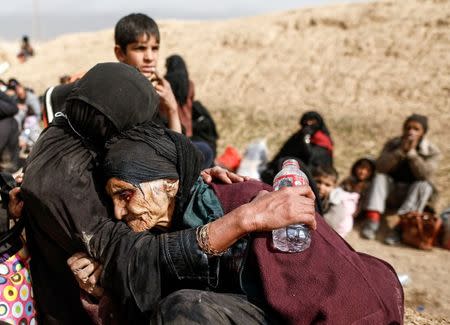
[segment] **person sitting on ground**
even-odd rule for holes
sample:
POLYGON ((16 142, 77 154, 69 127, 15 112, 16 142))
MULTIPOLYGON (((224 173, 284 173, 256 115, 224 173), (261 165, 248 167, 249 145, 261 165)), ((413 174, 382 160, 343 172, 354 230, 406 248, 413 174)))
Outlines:
POLYGON ((19 160, 19 145, 18 147, 19 130, 18 123, 14 117, 19 111, 15 101, 3 91, 0 89, 0 171, 12 172, 17 172, 19 160))
POLYGON ((20 46, 20 51, 17 56, 17 57, 21 63, 25 62, 30 57, 34 55, 34 50, 29 41, 29 37, 26 35, 25 34, 22 38, 21 47, 20 46))
MULTIPOLYGON (((384 146, 382 151, 376 162, 376 173, 370 189, 365 207, 365 214, 367 221, 362 230, 362 236, 367 239, 374 239, 379 228, 380 220, 386 209, 386 204, 390 203, 393 208, 398 208, 397 214, 401 216, 411 212, 422 212, 430 202, 433 194, 437 194, 432 182, 432 176, 437 167, 440 156, 440 150, 425 137, 428 130, 428 119, 425 115, 413 114, 404 121, 402 135, 389 140, 384 146)), ((400 242, 401 236, 399 228, 395 227, 393 231, 386 237, 385 243, 392 245, 400 242)))
MULTIPOLYGON (((198 130, 199 123, 204 125, 209 121, 213 121, 205 107, 198 102, 196 103, 195 120, 194 119, 194 83, 190 80, 186 65, 182 57, 178 55, 171 55, 166 60, 166 65, 167 71, 165 78, 170 84, 172 90, 177 101, 180 119, 183 129, 183 133, 191 139, 196 147, 202 152, 204 159, 204 163, 203 168, 212 167, 215 157, 215 147, 201 137, 205 134, 193 133, 198 130), (202 116, 196 116, 202 114, 202 116)), ((208 139, 217 138, 214 122, 211 128, 212 134, 207 135, 208 139)))
POLYGON ((350 175, 341 182, 339 186, 343 188, 345 191, 358 193, 360 197, 358 201, 358 207, 355 213, 355 218, 359 216, 362 207, 365 203, 367 198, 368 191, 370 187, 373 178, 375 174, 375 160, 370 157, 364 157, 355 161, 350 170, 350 175))
POLYGON ((14 91, 14 96, 19 106, 22 106, 26 112, 26 116, 35 115, 39 120, 41 117, 41 109, 39 99, 37 95, 30 89, 25 87, 16 79, 11 78, 8 82, 8 87, 14 91))
POLYGON ((132 13, 120 19, 115 26, 114 35, 115 42, 114 51, 116 57, 118 61, 135 67, 147 78, 149 79, 160 97, 160 101, 159 114, 161 122, 165 121, 170 129, 178 132, 182 132, 182 128, 178 111, 178 105, 169 83, 166 79, 160 76, 157 71, 157 66, 159 57, 160 39, 160 34, 158 26, 153 19, 144 14, 138 13, 132 13))
POLYGON ((288 158, 293 158, 300 159, 307 168, 311 169, 317 166, 333 166, 333 162, 332 158, 333 152, 333 143, 328 129, 321 115, 314 111, 310 111, 303 114, 300 120, 301 129, 291 136, 283 145, 279 151, 268 165, 266 170, 262 173, 262 179, 267 183, 271 184, 274 176, 281 168, 281 162, 288 158))
POLYGON ((342 187, 337 187, 338 173, 332 166, 318 166, 313 169, 312 174, 318 190, 322 207, 324 219, 340 236, 344 237, 353 229, 353 217, 356 210, 359 197, 359 193, 353 193, 345 191, 342 187))
MULTIPOLYGON (((157 254, 147 254, 148 243, 142 243, 135 254, 140 257, 139 264, 128 264, 129 269, 122 274, 134 279, 130 288, 137 299, 141 312, 146 311, 148 315, 143 322, 171 324, 189 323, 236 324, 312 323, 318 316, 339 323, 351 323, 357 319, 367 319, 368 314, 374 322, 389 323, 402 317, 401 287, 392 269, 375 258, 357 255, 318 215, 314 221, 314 197, 309 186, 285 188, 279 191, 268 193, 271 187, 254 180, 230 185, 213 183, 210 187, 198 179, 199 163, 195 148, 184 136, 158 127, 142 125, 122 133, 109 142, 103 165, 103 171, 108 193, 112 198, 116 218, 127 223, 133 230, 169 236, 180 229, 198 234, 184 242, 187 248, 196 246, 208 256, 204 259, 190 258, 189 269, 194 270, 206 268, 210 272, 206 279, 178 272, 172 280, 166 270, 162 279, 158 274, 157 254), (312 229, 317 222, 317 230, 312 233, 311 248, 299 254, 277 254, 269 247, 270 230, 295 221, 288 216, 296 212, 312 229), (285 291, 296 292, 300 289, 304 296, 301 302, 285 291), (376 273, 374 281, 367 275, 367 268, 376 273), (251 225, 241 233, 239 223, 251 225), (283 310, 270 303, 282 301, 283 310), (343 312, 341 298, 346 297, 345 312, 343 312), (252 242, 244 235, 249 233, 255 238, 252 242), (351 282, 352 286, 351 295, 347 289, 351 282), (274 266, 278 272, 269 272, 274 266), (278 292, 284 297, 279 300, 278 292)), ((89 292, 102 294, 102 290, 95 286, 95 280, 102 271, 99 265, 85 256, 75 255, 68 262, 80 285, 89 292)), ((98 309, 107 312, 102 297, 98 309)), ((180 270, 180 259, 173 261, 175 269, 180 270)), ((121 290, 115 291, 115 297, 121 297, 121 290)), ((122 315, 126 320, 131 315, 122 315)))

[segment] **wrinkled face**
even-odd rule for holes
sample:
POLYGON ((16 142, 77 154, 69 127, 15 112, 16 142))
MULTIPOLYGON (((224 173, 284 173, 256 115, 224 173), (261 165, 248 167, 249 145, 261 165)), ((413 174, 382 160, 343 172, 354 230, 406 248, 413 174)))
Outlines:
POLYGON ((412 141, 417 141, 424 135, 425 131, 423 127, 419 122, 415 121, 410 121, 404 126, 403 135, 403 136, 412 141))
POLYGON ((139 184, 142 190, 127 182, 114 178, 112 178, 107 181, 106 190, 113 201, 115 218, 119 220, 123 220, 133 231, 138 232, 148 230, 154 227, 165 230, 170 227, 175 204, 175 198, 179 185, 179 180, 174 180, 164 179, 146 182, 139 184))
POLYGON ((318 176, 314 178, 315 182, 316 182, 319 193, 320 198, 323 199, 327 198, 332 190, 336 185, 336 179, 332 176, 327 176, 318 176))
POLYGON ((373 169, 370 163, 366 161, 362 161, 355 169, 355 175, 358 180, 359 181, 363 181, 367 180, 372 177, 373 171, 373 169))
POLYGON ((138 38, 136 42, 131 43, 127 45, 125 54, 120 47, 121 46, 116 45, 114 50, 117 58, 120 62, 136 67, 146 78, 150 79, 155 73, 158 60, 159 52, 159 44, 155 36, 148 36, 145 34, 141 34, 138 38))

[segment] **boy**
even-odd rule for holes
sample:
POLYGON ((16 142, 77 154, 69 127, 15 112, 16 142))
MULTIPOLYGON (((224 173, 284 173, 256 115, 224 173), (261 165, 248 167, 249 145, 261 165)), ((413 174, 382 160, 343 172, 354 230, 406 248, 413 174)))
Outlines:
MULTIPOLYGON (((168 81, 158 76, 156 69, 159 55, 160 34, 156 22, 151 18, 143 14, 130 14, 120 19, 116 24, 114 34, 115 41, 114 52, 118 61, 135 67, 146 77, 151 81, 156 91, 160 97, 160 117, 167 119, 167 125, 171 130, 181 133, 182 129, 178 113, 178 108, 176 100, 168 81)), ((73 83, 66 86, 58 86, 47 90, 45 96, 45 108, 47 123, 51 122, 55 113, 60 111, 66 98, 73 87, 73 83)), ((76 76, 72 76, 70 80, 74 81, 82 77, 83 73, 80 73, 76 76)))
MULTIPOLYGON (((367 220, 361 234, 365 239, 374 239, 379 228, 380 220, 386 209, 386 205, 389 201, 393 208, 398 208, 397 213, 400 216, 413 212, 423 212, 432 197, 436 193, 433 183, 432 178, 441 156, 439 149, 425 137, 428 130, 428 117, 417 114, 412 114, 404 121, 402 133, 399 137, 392 138, 386 142, 382 151, 376 162, 376 173, 371 186, 365 208, 365 216, 367 220)), ((393 231, 385 238, 385 244, 394 245, 400 242, 401 236, 399 228, 395 227, 393 231)))
POLYGON ((347 192, 340 187, 336 187, 338 178, 338 173, 332 166, 318 166, 312 170, 312 175, 317 185, 324 215, 325 220, 341 237, 345 237, 352 229, 353 225, 353 215, 356 210, 359 197, 359 193, 353 193, 347 192))
POLYGON ((178 113, 178 106, 174 95, 168 81, 159 76, 156 69, 159 57, 160 35, 158 27, 155 21, 151 18, 144 14, 138 13, 134 13, 121 18, 116 24, 114 33, 115 43, 114 51, 117 59, 121 62, 135 67, 146 77, 151 81, 156 91, 160 97, 160 116, 167 119, 168 127, 172 130, 181 133, 181 124, 178 113))

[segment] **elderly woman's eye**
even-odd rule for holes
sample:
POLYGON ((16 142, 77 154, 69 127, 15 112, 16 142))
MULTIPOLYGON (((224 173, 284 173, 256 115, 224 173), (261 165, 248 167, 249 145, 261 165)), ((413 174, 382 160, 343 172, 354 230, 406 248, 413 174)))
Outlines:
POLYGON ((121 192, 118 195, 121 200, 128 201, 131 199, 134 193, 133 191, 129 190, 125 190, 121 192))

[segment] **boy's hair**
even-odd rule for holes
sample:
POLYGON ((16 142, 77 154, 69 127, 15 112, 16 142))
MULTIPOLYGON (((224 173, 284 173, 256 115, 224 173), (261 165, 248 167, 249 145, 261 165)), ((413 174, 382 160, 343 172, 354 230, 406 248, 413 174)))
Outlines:
POLYGON ((158 26, 154 20, 148 16, 144 14, 138 13, 132 13, 120 19, 117 23, 115 27, 114 36, 116 45, 118 45, 125 54, 127 45, 136 42, 138 38, 142 35, 146 35, 148 37, 154 36, 159 44, 160 40, 160 35, 158 26))
POLYGON ((323 165, 325 166, 317 166, 313 168, 312 173, 313 178, 325 176, 325 177, 329 177, 330 176, 335 178, 335 182, 339 181, 338 180, 338 173, 334 167, 327 165, 323 165))

